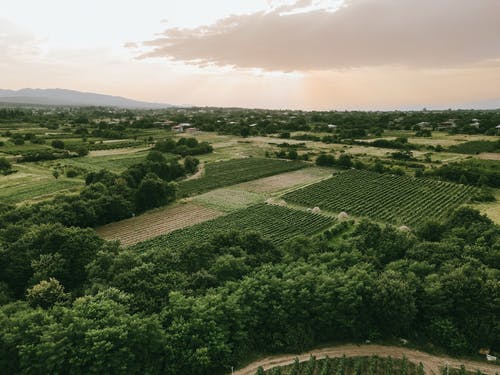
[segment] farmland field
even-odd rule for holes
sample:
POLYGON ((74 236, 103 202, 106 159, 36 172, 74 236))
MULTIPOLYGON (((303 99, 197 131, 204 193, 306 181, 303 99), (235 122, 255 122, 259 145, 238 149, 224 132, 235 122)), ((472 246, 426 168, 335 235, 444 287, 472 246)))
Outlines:
POLYGON ((247 182, 238 185, 239 188, 252 192, 261 193, 273 193, 315 182, 328 177, 332 176, 332 169, 312 167, 295 171, 284 173, 247 182))
POLYGON ((99 235, 107 240, 119 240, 123 246, 128 246, 191 225, 220 216, 222 213, 216 210, 190 203, 160 209, 140 215, 136 217, 109 224, 96 229, 99 235))
POLYGON ((345 211, 349 214, 357 216, 366 216, 373 219, 403 225, 415 225, 427 219, 442 220, 449 210, 467 201, 476 189, 473 187, 427 179, 418 179, 411 177, 401 176, 383 175, 372 172, 353 170, 341 173, 337 176, 289 193, 283 197, 288 202, 309 207, 317 206, 323 209, 335 212, 345 211))
POLYGON ((156 247, 174 247, 185 246, 192 242, 200 242, 219 232, 230 230, 250 230, 259 232, 274 243, 279 244, 297 235, 312 235, 333 224, 333 218, 321 215, 278 206, 260 204, 241 210, 236 211, 227 215, 182 229, 170 233, 138 244, 134 248, 138 250, 143 249, 150 249, 156 247))
POLYGON ((226 161, 214 163, 209 163, 205 165, 205 172, 202 177, 182 182, 179 185, 179 196, 183 197, 201 193, 218 188, 273 175, 300 169, 308 165, 298 161, 289 161, 274 159, 244 158, 246 159, 234 159, 226 161))
POLYGON ((201 205, 226 212, 230 212, 260 203, 264 203, 265 199, 263 195, 231 187, 232 188, 223 188, 214 190, 194 197, 191 201, 201 205))

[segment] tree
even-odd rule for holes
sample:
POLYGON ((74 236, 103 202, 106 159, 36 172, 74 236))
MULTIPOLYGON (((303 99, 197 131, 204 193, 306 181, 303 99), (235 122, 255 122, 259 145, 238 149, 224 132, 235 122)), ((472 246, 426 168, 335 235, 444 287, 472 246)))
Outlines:
POLYGON ((191 174, 195 172, 197 167, 199 164, 199 160, 189 155, 185 157, 184 162, 184 167, 187 173, 191 173, 191 174))
POLYGON ((144 178, 139 185, 135 195, 135 199, 136 205, 137 210, 141 212, 149 209, 161 206, 167 203, 168 199, 166 187, 164 182, 156 175, 152 173, 148 173, 144 178))
POLYGON ((166 163, 166 159, 162 153, 154 150, 149 152, 146 158, 147 161, 150 161, 156 163, 166 163))
POLYGON ((316 161, 316 165, 320 166, 324 166, 329 167, 334 166, 336 161, 334 156, 333 155, 321 154, 317 157, 316 161))
POLYGON ((4 157, 0 157, 0 171, 1 173, 5 173, 10 171, 12 166, 11 167, 11 163, 4 157))
POLYGON ((465 175, 463 174, 462 174, 459 179, 459 183, 464 185, 468 184, 468 181, 465 175))
POLYGON ((54 170, 52 173, 52 174, 56 180, 57 179, 58 179, 60 175, 60 172, 58 170, 54 170))
POLYGON ((64 287, 60 284, 58 280, 54 278, 50 278, 47 280, 43 280, 39 283, 31 288, 27 290, 27 300, 30 305, 34 307, 38 306, 46 309, 51 307, 57 303, 65 303, 68 299, 68 295, 64 291, 64 287))
POLYGON ((350 156, 346 154, 341 154, 338 159, 337 164, 338 166, 342 168, 347 169, 352 167, 352 160, 350 156))
POLYGON ((58 149, 64 149, 65 145, 63 141, 62 140, 58 140, 56 139, 51 142, 52 147, 58 149))

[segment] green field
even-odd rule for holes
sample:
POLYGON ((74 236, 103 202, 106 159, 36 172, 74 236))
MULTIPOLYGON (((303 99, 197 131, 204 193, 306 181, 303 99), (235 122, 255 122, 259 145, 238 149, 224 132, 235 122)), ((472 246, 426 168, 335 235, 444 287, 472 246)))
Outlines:
POLYGON ((356 216, 365 216, 373 219, 400 225, 416 225, 428 219, 442 220, 449 211, 461 204, 467 202, 476 189, 468 186, 428 179, 388 175, 365 171, 351 170, 341 173, 334 177, 289 193, 284 196, 285 201, 295 204, 308 207, 318 206, 322 209, 337 212, 343 211, 356 216))
POLYGON ((224 216, 172 232, 135 245, 133 249, 142 250, 169 247, 181 247, 186 246, 190 243, 198 243, 211 237, 216 233, 231 230, 249 230, 258 232, 277 245, 293 237, 300 235, 312 235, 332 225, 333 219, 323 215, 272 205, 259 204, 224 216))
POLYGON ((208 163, 205 167, 205 174, 200 178, 186 181, 179 184, 179 196, 184 197, 209 191, 210 190, 277 174, 291 171, 306 167, 307 164, 297 161, 290 161, 275 159, 246 158, 244 159, 234 159, 226 161, 214 163, 208 163))
MULTIPOLYGON (((139 152, 133 152, 124 154, 97 156, 90 156, 67 159, 61 159, 56 161, 48 162, 47 165, 65 167, 72 167, 90 172, 105 169, 115 173, 121 173, 129 167, 135 164, 143 162, 146 158, 148 151, 141 151, 139 152)), ((168 159, 169 155, 165 155, 168 159)))
POLYGON ((72 178, 65 178, 63 175, 56 180, 52 175, 51 171, 36 164, 32 163, 14 165, 17 172, 7 176, 0 176, 0 203, 14 204, 26 201, 33 201, 48 198, 56 193, 66 191, 77 191, 83 184, 83 180, 72 178))

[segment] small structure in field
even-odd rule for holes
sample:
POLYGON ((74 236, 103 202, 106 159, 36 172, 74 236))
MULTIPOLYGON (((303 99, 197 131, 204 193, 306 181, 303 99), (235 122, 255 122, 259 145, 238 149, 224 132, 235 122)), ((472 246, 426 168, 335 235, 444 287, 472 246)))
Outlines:
POLYGON ((195 133, 199 132, 199 129, 196 127, 190 127, 185 130, 189 133, 195 133))
POLYGON ((317 207, 315 207, 310 211, 313 213, 317 213, 321 212, 321 209, 320 208, 316 206, 317 207))
POLYGON ((349 219, 349 214, 348 216, 347 212, 343 211, 338 214, 337 219, 341 221, 349 219))
POLYGON ((409 232, 412 230, 407 226, 403 225, 398 228, 398 229, 403 232, 409 232))
POLYGON ((487 361, 496 361, 497 359, 497 357, 489 354, 486 354, 486 357, 487 361))

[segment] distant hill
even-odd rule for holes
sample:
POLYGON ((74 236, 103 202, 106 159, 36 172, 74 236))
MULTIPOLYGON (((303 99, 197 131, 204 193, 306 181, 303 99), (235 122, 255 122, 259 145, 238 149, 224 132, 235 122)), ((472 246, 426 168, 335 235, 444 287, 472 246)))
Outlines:
POLYGON ((18 90, 4 90, 0 89, 0 103, 36 105, 67 106, 97 106, 145 109, 157 109, 171 107, 173 106, 169 104, 143 102, 117 96, 113 96, 93 93, 81 92, 72 90, 60 89, 36 89, 26 88, 18 90))

